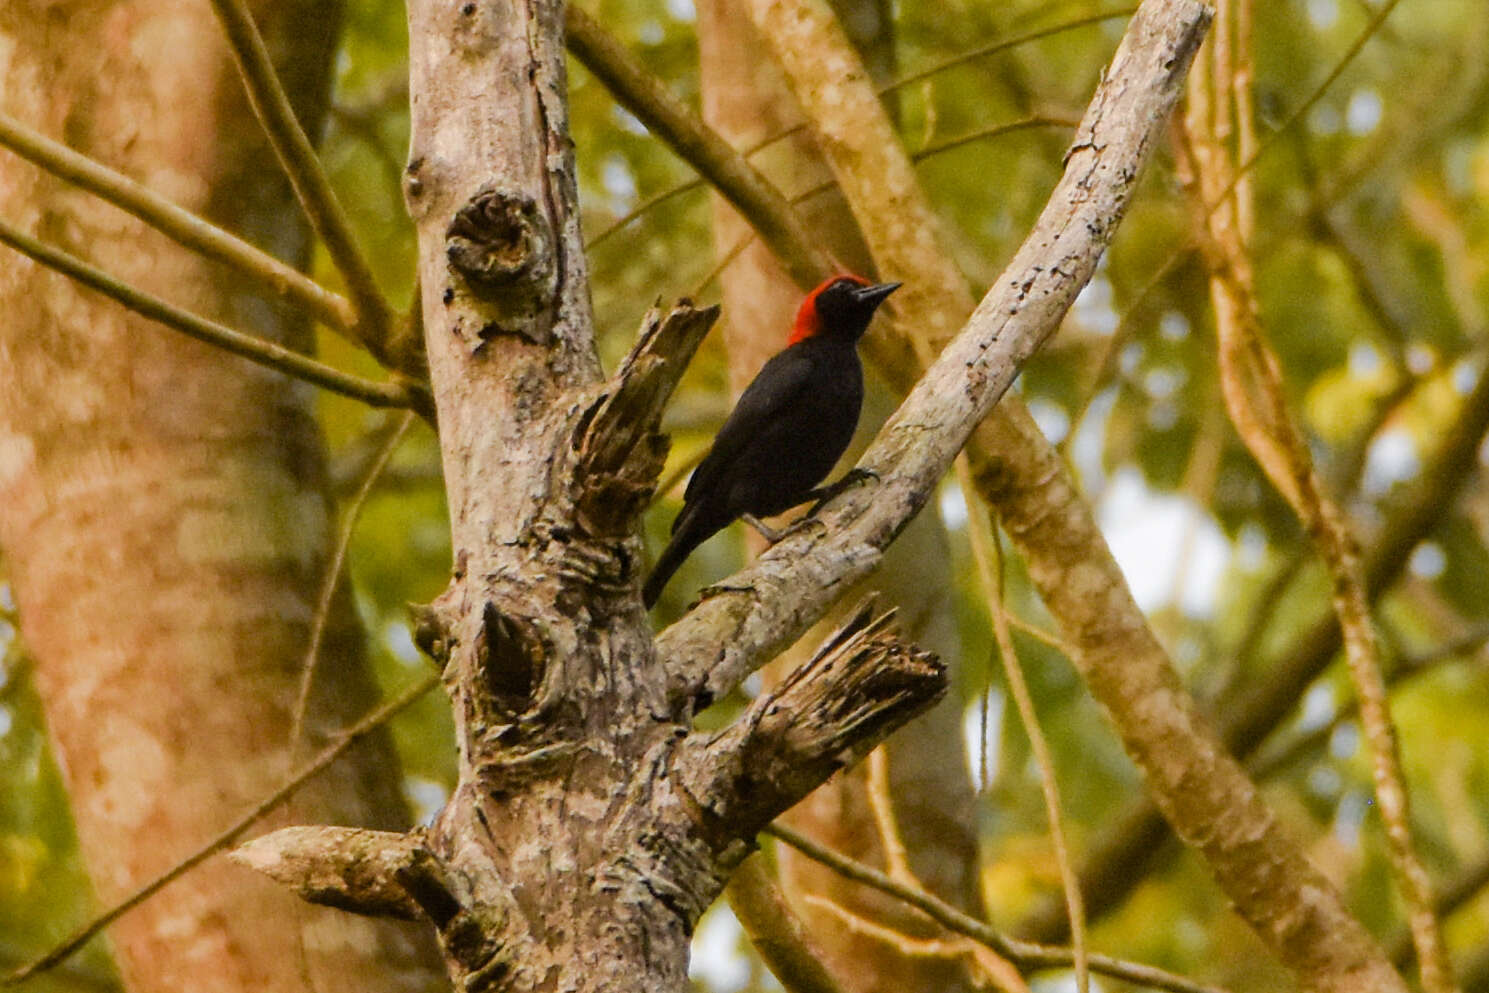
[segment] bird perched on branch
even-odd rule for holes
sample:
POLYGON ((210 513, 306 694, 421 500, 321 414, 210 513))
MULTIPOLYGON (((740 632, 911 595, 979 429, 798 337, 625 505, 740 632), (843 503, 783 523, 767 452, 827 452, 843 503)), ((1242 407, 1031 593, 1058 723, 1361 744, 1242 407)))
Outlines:
POLYGON ((863 396, 862 368, 856 348, 877 308, 901 283, 872 284, 859 276, 841 275, 824 282, 806 296, 797 313, 786 348, 769 360, 747 387, 686 487, 683 508, 672 524, 672 536, 644 586, 643 599, 648 608, 655 603, 670 577, 695 548, 734 520, 744 517, 774 541, 775 535, 757 521, 833 492, 816 490, 848 446, 856 428, 863 396))

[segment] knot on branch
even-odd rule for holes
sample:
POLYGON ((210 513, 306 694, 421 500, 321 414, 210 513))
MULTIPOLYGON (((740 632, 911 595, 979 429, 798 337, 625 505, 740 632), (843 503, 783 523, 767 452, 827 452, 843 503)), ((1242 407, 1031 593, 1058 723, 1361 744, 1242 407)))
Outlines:
POLYGON ((896 729, 935 703, 948 689, 947 667, 934 655, 900 639, 892 627, 893 611, 874 618, 872 598, 866 599, 810 660, 795 670, 770 693, 756 700, 742 717, 683 760, 684 788, 719 822, 747 838, 842 768, 853 764, 896 729))
POLYGON ((444 617, 434 604, 407 603, 406 607, 414 623, 413 638, 415 645, 431 659, 441 672, 448 663, 453 644, 453 639, 444 617))
MULTIPOLYGON (((482 188, 457 212, 446 233, 446 254, 451 267, 462 276, 476 296, 500 307, 502 317, 521 333, 532 336, 531 317, 545 308, 555 292, 554 238, 549 217, 535 200, 524 195, 487 187, 482 188)), ((502 322, 491 322, 478 332, 483 341, 505 330, 502 322)))
POLYGON ((551 235, 546 217, 532 198, 485 187, 479 191, 457 213, 446 234, 446 251, 451 265, 472 284, 480 288, 506 289, 518 284, 542 282, 547 275, 551 258, 551 235))
POLYGON ((681 300, 664 315, 655 307, 645 317, 638 341, 606 387, 577 421, 572 444, 576 452, 577 520, 589 534, 602 537, 627 535, 649 501, 666 456, 667 444, 658 429, 662 413, 695 351, 719 315, 719 307, 695 308, 689 300, 681 300))

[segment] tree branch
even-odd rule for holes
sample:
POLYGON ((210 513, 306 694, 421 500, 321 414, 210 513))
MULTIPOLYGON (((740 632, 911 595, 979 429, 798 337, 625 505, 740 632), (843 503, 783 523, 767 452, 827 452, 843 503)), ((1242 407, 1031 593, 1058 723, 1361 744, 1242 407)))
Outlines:
MULTIPOLYGON (((1391 719, 1358 544, 1340 507, 1323 489, 1304 438, 1286 405, 1279 361, 1264 336, 1249 251, 1244 239, 1251 208, 1250 184, 1241 181, 1242 167, 1232 159, 1228 139, 1234 107, 1228 96, 1210 103, 1203 76, 1195 75, 1186 126, 1179 143, 1198 226, 1204 233, 1212 303, 1216 318, 1220 380, 1226 408, 1239 436, 1274 486, 1289 503, 1311 537, 1332 578, 1332 600, 1343 634, 1350 675, 1357 696, 1392 867, 1405 904, 1421 963, 1421 980, 1428 993, 1449 993, 1453 988, 1452 973, 1432 906, 1430 880, 1415 844, 1395 727, 1391 719)), ((1211 86, 1224 95, 1232 93, 1228 48, 1224 61, 1217 46, 1211 86)))
MULTIPOLYGON (((1036 586, 1078 650, 1076 661, 1096 697, 1110 710, 1128 748, 1172 822, 1206 856, 1228 894, 1282 960, 1320 989, 1353 990, 1366 982, 1399 990, 1400 980, 1335 892, 1284 833, 1254 788, 1203 727, 1160 645, 1149 630, 1067 470, 1021 408, 1011 407, 983 424, 971 453, 980 483, 1023 552, 1036 586)), ((792 0, 750 0, 753 17, 789 75, 799 100, 821 135, 824 148, 881 269, 907 280, 895 316, 921 333, 917 346, 926 353, 958 323, 965 290, 935 238, 936 224, 881 106, 862 80, 863 72, 837 24, 816 5, 792 0)), ((1148 0, 1131 24, 1101 90, 1132 73, 1131 47, 1210 16, 1203 6, 1178 0, 1148 0)), ((1047 233, 1037 231, 974 317, 974 327, 1001 293, 1025 287, 1038 294, 1070 268, 1047 233), (1048 254, 1037 272, 1020 268, 1042 236, 1048 254)), ((766 641, 777 632, 746 626, 757 619, 741 608, 733 618, 714 605, 729 598, 717 596, 701 607, 719 623, 711 643, 726 645, 714 674, 729 669, 731 646, 766 641)), ((1052 201, 1058 204, 1073 174, 1104 153, 1120 156, 1120 145, 1089 133, 1104 111, 1099 90, 1052 201)), ((978 360, 1009 345, 1006 333, 969 354, 961 352, 966 333, 946 349, 922 386, 950 359, 966 363, 974 397, 988 372, 978 360)), ((834 550, 860 572, 875 563, 877 534, 851 525, 834 550)), ((803 540, 785 542, 741 578, 757 582, 769 575, 774 556, 802 550, 803 540)), ((1170 56, 1156 64, 1156 76, 1177 83, 1188 61, 1170 56)), ((874 495, 914 503, 915 490, 881 483, 874 495)), ((818 572, 794 587, 819 594, 835 575, 818 572)), ((854 504, 868 502, 861 490, 840 500, 843 517, 854 518, 854 504)), ((1108 238, 1111 216, 1091 219, 1093 234, 1108 238)), ((1149 109, 1165 115, 1176 96, 1149 109)), ((872 448, 864 464, 882 473, 872 448)), ((898 414, 885 433, 903 424, 898 414)), ((947 392, 966 388, 943 382, 947 392)))
POLYGON ((744 861, 735 872, 726 891, 730 906, 758 954, 789 993, 844 993, 839 983, 824 964, 808 933, 763 865, 763 856, 757 853, 744 861))
POLYGON ((50 246, 0 220, 0 242, 113 299, 129 309, 181 333, 216 346, 248 360, 375 407, 412 408, 428 419, 432 415, 428 393, 423 387, 409 380, 381 383, 348 374, 271 341, 254 337, 181 309, 122 282, 62 250, 50 246))
POLYGON ((308 902, 368 916, 388 916, 410 920, 424 919, 423 909, 397 880, 424 851, 421 839, 414 834, 330 826, 299 826, 280 829, 244 843, 228 855, 233 861, 257 871, 286 886, 308 902))
POLYGON ((719 316, 719 306, 697 309, 683 299, 664 316, 654 309, 646 315, 638 341, 611 380, 589 419, 579 442, 580 456, 576 477, 580 484, 575 518, 596 534, 627 534, 648 504, 665 461, 667 442, 658 432, 661 414, 694 353, 719 316))
POLYGON ((566 7, 567 44, 570 51, 611 90, 621 103, 695 168, 756 227, 769 245, 787 247, 780 257, 798 283, 813 284, 832 268, 831 260, 811 236, 785 197, 720 135, 699 118, 639 63, 631 53, 575 4, 566 7))
MULTIPOLYGON (((1395 584, 1415 547, 1443 521, 1455 498, 1478 464, 1475 454, 1489 430, 1489 371, 1481 374, 1442 441, 1409 493, 1391 509, 1376 541, 1363 557, 1367 594, 1374 600, 1395 584)), ((1341 631, 1332 610, 1303 631, 1260 680, 1249 680, 1227 689, 1206 707, 1228 752, 1246 760, 1293 711, 1308 687, 1328 669, 1341 643, 1341 631)), ((1152 799, 1141 798, 1110 819, 1115 827, 1090 847, 1080 875, 1093 917, 1117 904, 1145 875, 1140 866, 1149 862, 1168 831, 1152 799)), ((1048 942, 1064 935, 1064 908, 1058 901, 1045 901, 1017 929, 1048 942)))
MULTIPOLYGON (((1068 31, 1132 15, 1137 7, 1126 7, 1079 18, 1010 37, 966 51, 879 87, 877 93, 884 96, 945 71, 1018 46, 1068 31)), ((660 114, 647 127, 672 150, 701 173, 705 173, 705 156, 691 157, 687 152, 700 140, 711 144, 718 136, 689 110, 677 130, 669 130, 671 119, 660 114)), ((589 239, 587 247, 593 249, 639 217, 671 198, 715 182, 713 177, 702 175, 658 192, 609 224, 589 239)), ((796 135, 809 126, 804 122, 776 132, 739 152, 745 160, 767 147, 796 135)), ((654 78, 639 86, 616 89, 613 94, 634 114, 640 115, 631 103, 660 85, 654 78)), ((708 147, 706 158, 726 159, 734 150, 726 144, 722 147, 708 147)), ((954 147, 957 142, 921 150, 916 159, 954 147)), ((782 247, 767 239, 774 252, 785 257, 782 247)), ((638 64, 633 56, 625 53, 624 58, 632 64, 638 64)), ((817 276, 805 282, 809 287, 822 277, 817 276)), ((1012 128, 1002 128, 987 132, 987 136, 1012 128)), ((1010 127, 1032 126, 1031 120, 1010 127)), ((620 46, 610 38, 606 45, 620 46)), ((669 95, 668 102, 679 103, 669 95)), ((748 220, 752 213, 744 211, 748 220)))
POLYGON ((721 823, 749 837, 840 769, 856 763, 892 731, 936 702, 947 690, 946 668, 935 656, 903 643, 889 628, 893 612, 872 619, 872 598, 864 601, 811 659, 791 672, 780 684, 756 700, 741 718, 717 734, 694 741, 684 780, 686 788, 721 823))
POLYGON ((0 144, 28 161, 139 218, 183 246, 235 269, 278 297, 303 308, 328 327, 354 341, 350 332, 356 321, 350 302, 273 256, 175 204, 141 184, 29 128, 7 115, 0 114, 0 144))
POLYGON ((412 412, 396 417, 389 417, 373 434, 380 446, 372 460, 366 465, 361 482, 342 510, 341 528, 330 558, 323 571, 316 603, 312 616, 310 635, 302 664, 302 670, 292 718, 288 752, 292 759, 298 753, 322 645, 335 594, 340 585, 346 558, 359 518, 369 496, 413 422, 412 412))
POLYGON ((251 104, 307 216, 347 284, 357 312, 356 336, 380 362, 389 367, 419 376, 424 364, 418 352, 420 342, 405 329, 400 329, 355 238, 350 223, 278 79, 267 49, 243 0, 211 0, 223 26, 251 104))
MULTIPOLYGON (((1023 971, 1071 967, 1075 954, 1069 949, 1057 948, 1020 941, 1003 934, 926 891, 897 882, 881 872, 822 846, 803 835, 781 824, 772 824, 762 831, 850 879, 895 897, 916 908, 950 931, 972 938, 1015 964, 1023 971)), ((1184 993, 1226 993, 1218 988, 1203 985, 1163 970, 1092 953, 1088 961, 1092 971, 1152 988, 1184 993)))

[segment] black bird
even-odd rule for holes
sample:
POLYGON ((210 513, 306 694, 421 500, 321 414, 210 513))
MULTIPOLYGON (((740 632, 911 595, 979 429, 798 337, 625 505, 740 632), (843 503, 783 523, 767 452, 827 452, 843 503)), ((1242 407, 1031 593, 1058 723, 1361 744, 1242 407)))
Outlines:
POLYGON ((814 489, 827 476, 852 439, 860 414, 863 392, 862 367, 856 348, 877 308, 901 283, 872 284, 857 275, 840 275, 826 281, 808 294, 799 309, 786 348, 769 360, 747 387, 687 485, 683 508, 672 524, 672 536, 644 586, 643 601, 650 608, 674 572, 699 544, 741 516, 756 518, 777 515, 818 495, 814 489))

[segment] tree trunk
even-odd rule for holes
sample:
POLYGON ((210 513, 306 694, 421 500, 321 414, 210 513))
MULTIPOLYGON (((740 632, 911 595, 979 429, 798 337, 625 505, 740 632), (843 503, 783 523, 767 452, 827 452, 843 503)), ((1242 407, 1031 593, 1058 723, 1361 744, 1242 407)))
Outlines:
POLYGON ((565 93, 561 1, 489 0, 452 5, 420 0, 410 5, 412 136, 405 190, 418 235, 424 325, 451 514, 453 580, 421 617, 420 642, 442 667, 456 716, 460 783, 431 828, 408 835, 305 827, 257 839, 237 854, 312 899, 372 913, 421 914, 437 926, 450 972, 462 990, 683 991, 691 928, 770 821, 933 703, 946 691, 945 668, 861 607, 813 656, 719 732, 694 729, 693 717, 805 632, 854 581, 870 573, 885 549, 927 502, 952 459, 1094 272, 1209 18, 1202 5, 1171 0, 1139 13, 1097 97, 1051 204, 1008 275, 863 456, 871 480, 830 501, 816 528, 797 531, 655 639, 639 598, 639 521, 665 457, 660 411, 717 311, 681 305, 647 318, 636 346, 611 379, 600 380, 579 232, 565 93))
MULTIPOLYGON (((277 786, 288 770, 288 740, 310 621, 334 532, 321 439, 309 388, 141 319, 29 261, 7 256, 0 268, 0 533, 58 760, 72 798, 80 843, 100 900, 110 905, 212 837, 277 786)), ((303 266, 310 256, 307 232, 254 120, 208 5, 152 2, 11 4, 0 11, 4 110, 303 266)), ((131 990, 244 991, 426 989, 444 985, 427 938, 403 924, 361 921, 305 905, 225 859, 213 859, 121 919, 111 931, 120 970, 131 990)), ((232 276, 94 199, 7 156, 0 161, 0 213, 143 289, 296 348, 310 344, 308 329, 245 290, 232 276)), ((288 817, 393 828, 407 824, 396 758, 386 737, 374 737, 298 793, 288 817)), ((323 3, 259 3, 258 16, 303 120, 314 123, 323 115, 335 33, 323 3)), ((343 590, 330 615, 307 731, 319 741, 369 709, 377 699, 350 599, 343 590)))

